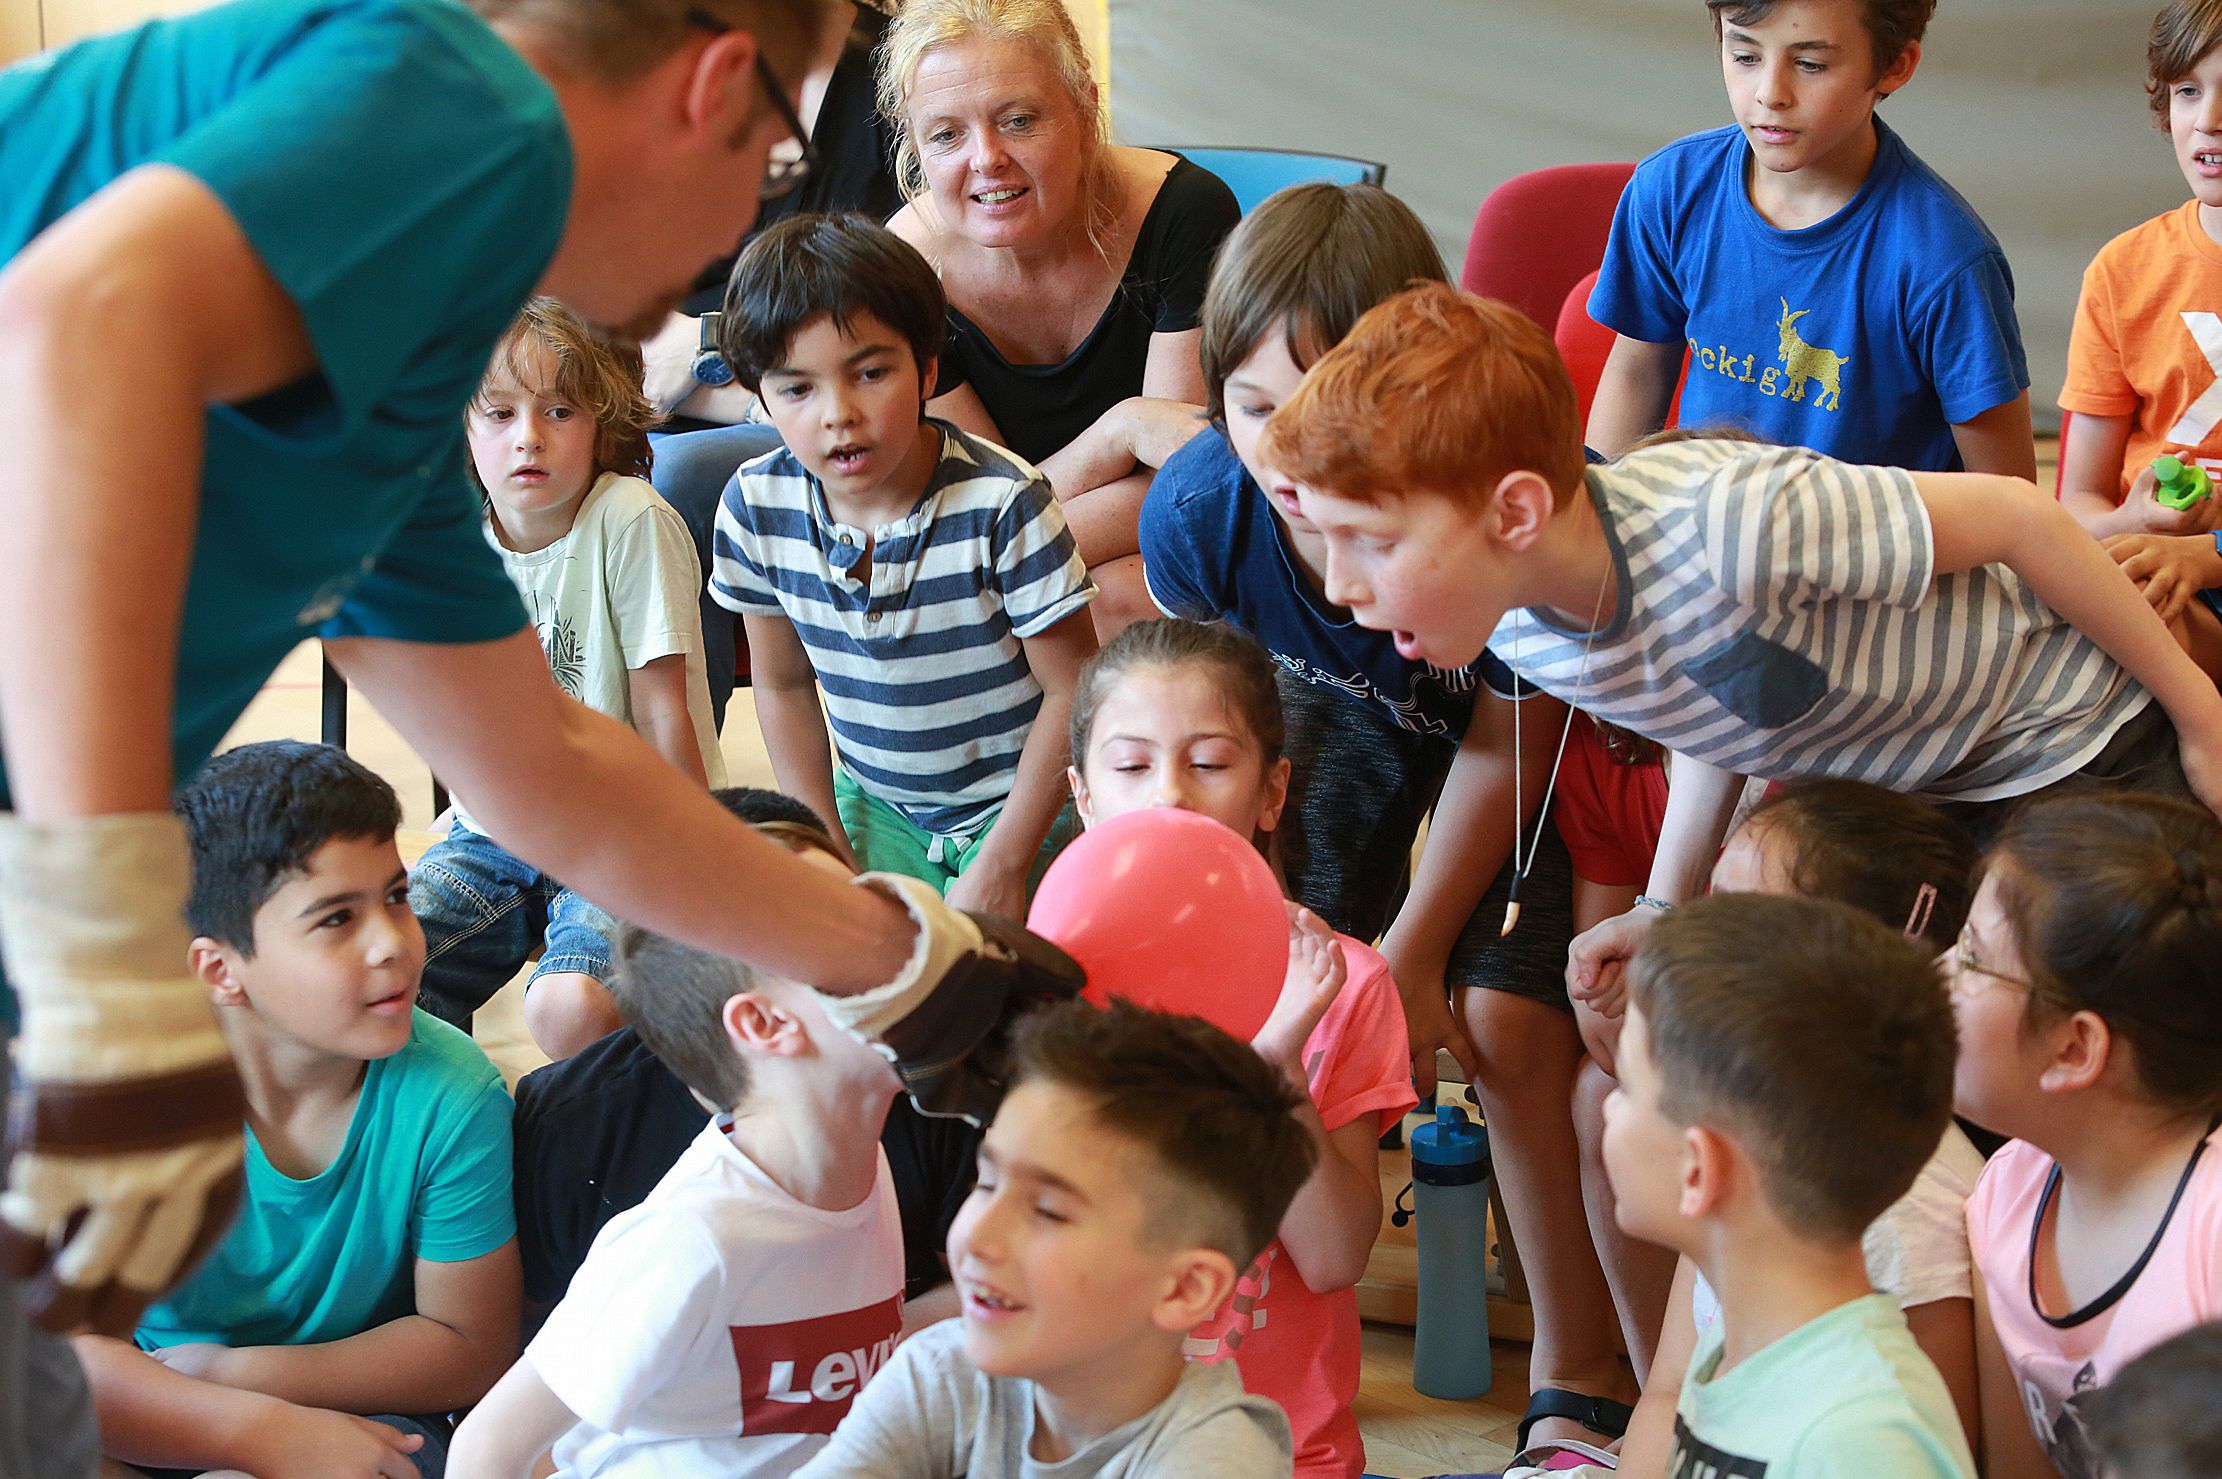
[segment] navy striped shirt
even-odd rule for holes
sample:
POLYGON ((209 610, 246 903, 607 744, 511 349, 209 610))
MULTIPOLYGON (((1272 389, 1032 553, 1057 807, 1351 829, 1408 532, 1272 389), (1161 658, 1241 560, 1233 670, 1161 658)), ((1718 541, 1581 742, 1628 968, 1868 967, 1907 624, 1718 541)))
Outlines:
POLYGON ((791 622, 817 673, 840 763, 864 790, 896 807, 920 829, 943 836, 965 836, 988 820, 1007 797, 1042 694, 1020 644, 1083 609, 1095 594, 1047 480, 1016 455, 937 420, 944 443, 924 492, 910 513, 869 533, 834 521, 818 483, 787 448, 745 464, 728 485, 716 520, 710 593, 722 606, 745 615, 780 615, 791 622), (868 586, 850 575, 870 547, 868 586))
POLYGON ((1590 713, 1721 769, 1773 779, 1821 775, 1854 778, 1937 799, 1980 801, 2026 794, 2082 769, 2151 697, 2115 662, 1999 564, 1938 577, 1928 511, 1907 471, 1844 464, 1803 449, 1696 440, 1650 448, 1586 473, 1619 576, 1617 606, 1582 666, 1587 636, 1520 608, 1505 615, 1488 647, 1521 677, 1590 713))

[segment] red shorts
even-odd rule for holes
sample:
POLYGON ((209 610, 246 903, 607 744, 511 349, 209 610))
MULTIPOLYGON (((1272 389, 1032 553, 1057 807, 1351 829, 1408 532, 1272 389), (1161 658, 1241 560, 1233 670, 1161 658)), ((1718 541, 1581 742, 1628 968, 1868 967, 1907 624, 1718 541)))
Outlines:
POLYGON ((1648 880, 1662 828, 1667 796, 1667 776, 1663 759, 1624 764, 1607 751, 1594 721, 1586 714, 1575 715, 1555 791, 1554 818, 1578 878, 1601 884, 1641 888, 1648 880))

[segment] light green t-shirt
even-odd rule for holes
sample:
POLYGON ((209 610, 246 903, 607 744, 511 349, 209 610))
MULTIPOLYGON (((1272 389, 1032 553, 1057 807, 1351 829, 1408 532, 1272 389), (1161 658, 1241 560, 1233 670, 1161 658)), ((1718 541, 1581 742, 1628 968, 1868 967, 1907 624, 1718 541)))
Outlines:
POLYGON ((1873 1294, 1838 1307, 1766 1346, 1723 1375, 1714 1375, 1722 1357, 1726 1320, 1717 1321, 1700 1335, 1678 1403, 1671 1479, 1971 1479, 1974 1463, 1946 1386, 1913 1337, 1894 1298, 1873 1294))
POLYGON ((148 1349, 201 1340, 243 1346, 317 1344, 350 1337, 414 1312, 414 1261, 462 1262, 496 1250, 513 1236, 511 1102, 498 1072, 470 1037, 418 1009, 411 1038, 397 1054, 368 1064, 345 1142, 330 1166, 307 1180, 289 1177, 270 1164, 250 1129, 246 1143, 246 1187, 238 1219, 201 1268, 167 1300, 147 1310, 136 1335, 148 1349))

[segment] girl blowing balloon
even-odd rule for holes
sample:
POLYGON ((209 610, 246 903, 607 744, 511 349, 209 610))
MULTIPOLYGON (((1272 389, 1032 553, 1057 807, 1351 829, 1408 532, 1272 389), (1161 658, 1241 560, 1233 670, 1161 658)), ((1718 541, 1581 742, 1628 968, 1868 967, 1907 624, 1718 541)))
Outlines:
MULTIPOLYGON (((1246 1388, 1281 1403, 1295 1432, 1297 1473, 1305 1479, 1345 1479, 1363 1472, 1363 1447, 1351 1406, 1358 1387, 1359 1323, 1354 1290, 1379 1227, 1378 1139, 1414 1104, 1401 1004, 1382 958, 1359 941, 1333 935, 1300 910, 1290 982, 1335 991, 1322 1016, 1301 1009, 1302 990, 1291 989, 1255 1043, 1310 1092, 1310 1125, 1324 1146, 1318 1167, 1294 1201, 1274 1241, 1244 1275, 1227 1307, 1192 1333, 1188 1350, 1197 1360, 1236 1359, 1246 1388), (1348 977, 1335 989, 1331 955, 1346 963, 1348 977)), ((1279 822, 1291 777, 1273 663, 1260 646, 1226 627, 1156 619, 1127 627, 1083 667, 1072 709, 1072 786, 1081 818, 1090 826, 1145 807, 1176 807, 1206 816, 1261 841, 1279 822)))

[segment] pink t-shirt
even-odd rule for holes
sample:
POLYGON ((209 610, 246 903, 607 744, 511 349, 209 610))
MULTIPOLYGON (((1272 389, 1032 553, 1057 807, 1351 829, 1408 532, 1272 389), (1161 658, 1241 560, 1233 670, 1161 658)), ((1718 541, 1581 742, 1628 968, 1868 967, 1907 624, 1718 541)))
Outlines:
MULTIPOLYGON (((1228 1304, 1189 1334, 1185 1353, 1206 1362, 1235 1358, 1246 1391, 1277 1401, 1288 1416, 1296 1446, 1295 1472, 1303 1479, 1356 1479, 1363 1471, 1363 1445, 1352 1407, 1359 1385, 1360 1325, 1353 1288, 1322 1295, 1309 1290, 1276 1239, 1242 1275, 1228 1304)), ((1418 1102, 1411 1086, 1408 1038, 1400 1000, 1386 964, 1375 951, 1347 936, 1340 936, 1350 977, 1306 1043, 1304 1059, 1313 1101, 1329 1133, 1369 1115, 1382 1134, 1418 1102)))
MULTIPOLYGON (((1991 1159, 1966 1206, 1970 1250, 1987 1292, 1992 1321, 2040 1443, 2064 1479, 2096 1479, 2100 1471, 2084 1427, 2088 1393, 2107 1385, 2126 1362, 2185 1329, 2222 1316, 2222 1154, 2212 1134, 2142 1271, 2113 1305, 2064 1329, 2041 1318, 2031 1300, 2032 1227, 2053 1161, 2041 1149, 2012 1141, 1991 1159)), ((2046 1212, 2045 1256, 2050 1264, 2058 1190, 2046 1212)))

